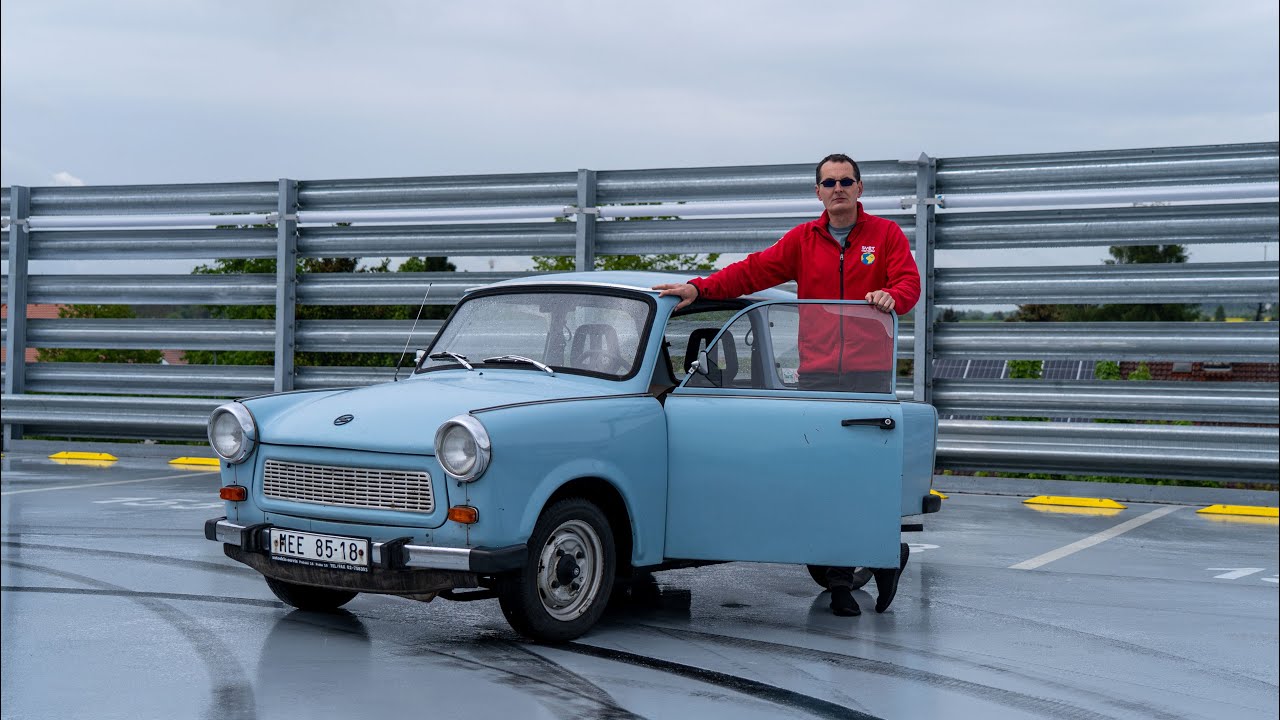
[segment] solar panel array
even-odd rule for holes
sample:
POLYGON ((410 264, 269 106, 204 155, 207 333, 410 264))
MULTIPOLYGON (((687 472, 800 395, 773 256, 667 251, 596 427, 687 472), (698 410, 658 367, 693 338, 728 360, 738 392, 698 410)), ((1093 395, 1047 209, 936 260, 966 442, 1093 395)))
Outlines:
MULTIPOLYGON (((933 360, 934 378, 945 380, 975 380, 1008 379, 1008 361, 987 359, 946 358, 933 360)), ((1043 380, 1055 380, 1074 381, 1093 380, 1096 362, 1092 360, 1043 360, 1042 376, 1043 380)), ((984 416, 958 415, 942 415, 947 419, 984 419, 984 416)), ((1048 418, 1052 420, 1071 422, 1092 422, 1089 418, 1048 418)))
POLYGON ((1074 360, 1045 360, 1043 367, 1043 379, 1050 380, 1093 380, 1096 361, 1074 360))
MULTIPOLYGON (((934 379, 1008 379, 1008 362, 1003 360, 981 359, 947 358, 933 360, 934 379)), ((1095 360, 1045 360, 1043 364, 1043 380, 1094 380, 1095 360)))

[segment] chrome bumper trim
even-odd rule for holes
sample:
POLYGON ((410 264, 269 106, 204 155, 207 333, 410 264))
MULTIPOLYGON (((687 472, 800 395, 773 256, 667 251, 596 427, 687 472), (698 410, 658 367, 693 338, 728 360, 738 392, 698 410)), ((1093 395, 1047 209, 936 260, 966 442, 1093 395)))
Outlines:
POLYGON ((403 549, 406 567, 413 567, 468 571, 472 569, 472 549, 453 548, 430 546, 404 545, 403 549))
MULTIPOLYGON (((405 567, 449 570, 472 571, 473 549, 412 545, 402 545, 405 567)), ((223 519, 216 522, 213 532, 215 541, 238 546, 242 545, 243 532, 247 527, 223 519)), ((383 549, 388 543, 370 542, 370 564, 376 566, 384 565, 383 549)))
POLYGON ((217 522, 215 529, 215 540, 219 542, 241 546, 242 531, 246 528, 230 522, 224 519, 217 522))

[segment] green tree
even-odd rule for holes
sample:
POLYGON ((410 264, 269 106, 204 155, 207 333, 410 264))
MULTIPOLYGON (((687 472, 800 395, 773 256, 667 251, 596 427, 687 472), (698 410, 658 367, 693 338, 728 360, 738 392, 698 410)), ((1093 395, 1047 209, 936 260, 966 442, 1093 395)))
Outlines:
POLYGON ((1102 380, 1119 380, 1123 379, 1119 363, 1115 361, 1099 361, 1095 363, 1095 369, 1094 373, 1095 379, 1102 380))
POLYGON ((1226 320, 1226 312, 1224 306, 1220 304, 1216 309, 1213 317, 1214 321, 1223 322, 1226 320))
MULTIPOLYGON (((159 350, 124 350, 61 348, 40 348, 37 353, 37 359, 41 362, 137 363, 142 364, 153 364, 161 361, 163 353, 159 350)), ((134 310, 128 305, 105 305, 83 304, 61 307, 59 311, 59 318, 88 318, 131 319, 136 317, 134 310)))
MULTIPOLYGON (((1199 320, 1199 310, 1196 304, 1104 304, 1093 306, 1077 306, 1066 314, 1066 320, 1084 322, 1150 322, 1165 321, 1183 322, 1199 320)), ((1185 248, 1179 244, 1143 246, 1113 246, 1109 248, 1110 259, 1104 264, 1115 265, 1165 263, 1187 263, 1188 257, 1185 248)))
MULTIPOLYGON (((597 256, 594 263, 594 270, 645 270, 679 272, 707 272, 715 269, 715 264, 719 257, 718 253, 704 254, 668 254, 597 256)), ((562 272, 573 271, 576 267, 575 259, 570 256, 533 256, 534 270, 546 272, 562 272)))
POLYGON ((1013 379, 1041 379, 1043 376, 1043 361, 1039 360, 1013 360, 1008 361, 1009 373, 1009 377, 1013 379))
MULTIPOLYGON (((1200 319, 1198 306, 1193 304, 1113 304, 1091 305, 1052 305, 1028 304, 1021 306, 1007 321, 1036 322, 1127 322, 1192 321, 1200 319)), ((1188 258, 1185 248, 1179 244, 1143 246, 1113 246, 1109 248, 1110 259, 1103 261, 1108 265, 1117 265, 1159 263, 1186 263, 1188 258)))
MULTIPOLYGON (((686 272, 708 272, 714 270, 720 253, 704 254, 666 254, 595 256, 593 266, 594 270, 686 272)), ((542 272, 567 272, 576 270, 576 259, 571 256, 532 256, 533 269, 542 272)), ((665 221, 679 219, 678 216, 666 216, 639 215, 616 218, 607 222, 665 221)), ((622 203, 622 205, 640 207, 657 203, 622 203)), ((566 218, 558 218, 557 222, 567 222, 566 218)))
MULTIPOLYGON (((298 320, 337 319, 388 320, 410 320, 418 317, 419 307, 398 305, 342 306, 298 305, 296 311, 298 320)), ((298 366, 345 366, 380 367, 393 365, 399 356, 395 353, 321 352, 296 352, 294 360, 298 366)), ((297 263, 297 273, 390 273, 390 258, 385 258, 376 265, 361 267, 358 258, 338 257, 334 258, 302 258, 297 263)), ((266 351, 189 351, 184 354, 188 362, 195 364, 272 365, 275 353, 266 351)), ((201 265, 193 270, 193 274, 231 274, 254 273, 276 274, 276 259, 218 259, 211 265, 201 265)), ((274 320, 275 306, 209 306, 208 311, 211 318, 274 320)), ((457 268, 444 257, 410 257, 397 267, 397 272, 453 272, 457 268)), ((449 307, 429 305, 421 309, 421 319, 441 319, 447 316, 449 307)))
POLYGON ((1017 310, 1003 318, 1005 322, 1060 322, 1065 320, 1065 309, 1070 306, 1043 304, 1025 304, 1018 306, 1017 310))
POLYGON ((1140 362, 1136 368, 1130 372, 1127 379, 1131 381, 1149 381, 1153 378, 1149 367, 1146 362, 1140 362))

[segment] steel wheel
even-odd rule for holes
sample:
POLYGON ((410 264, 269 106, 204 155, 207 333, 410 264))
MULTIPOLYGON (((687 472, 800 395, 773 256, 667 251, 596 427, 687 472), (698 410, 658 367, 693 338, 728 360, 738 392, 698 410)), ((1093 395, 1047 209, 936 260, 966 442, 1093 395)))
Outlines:
POLYGON ((581 520, 569 520, 553 530, 541 550, 537 575, 537 588, 546 612, 557 621, 568 621, 580 617, 591 605, 599 593, 603 571, 603 547, 599 536, 589 524, 581 520))
POLYGON ((505 577, 498 588, 499 601, 505 617, 514 629, 531 639, 547 642, 561 642, 581 636, 598 620, 607 605, 613 586, 616 564, 614 540, 609 522, 597 505, 583 498, 568 498, 546 508, 536 524, 529 541, 528 566, 505 577))

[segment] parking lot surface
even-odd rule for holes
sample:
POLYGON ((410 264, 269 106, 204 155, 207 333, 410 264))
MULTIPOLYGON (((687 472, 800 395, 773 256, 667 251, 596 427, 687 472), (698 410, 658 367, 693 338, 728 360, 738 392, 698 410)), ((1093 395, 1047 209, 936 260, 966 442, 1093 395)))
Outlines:
POLYGON ((336 614, 296 612, 276 600, 258 574, 224 557, 219 546, 203 538, 203 520, 222 514, 216 473, 174 467, 158 459, 128 458, 103 466, 58 464, 42 455, 8 454, 0 478, 0 615, 3 718, 294 718, 411 717, 526 718, 1276 718, 1278 679, 1277 522, 1273 519, 1234 519, 1197 514, 1195 505, 1133 503, 1109 512, 1031 506, 1020 497, 952 494, 920 533, 904 534, 913 551, 896 600, 887 613, 874 613, 874 583, 855 594, 865 612, 856 618, 835 617, 803 567, 737 563, 663 572, 620 593, 599 625, 577 642, 553 647, 529 643, 510 631, 495 601, 424 603, 362 594, 336 614))

